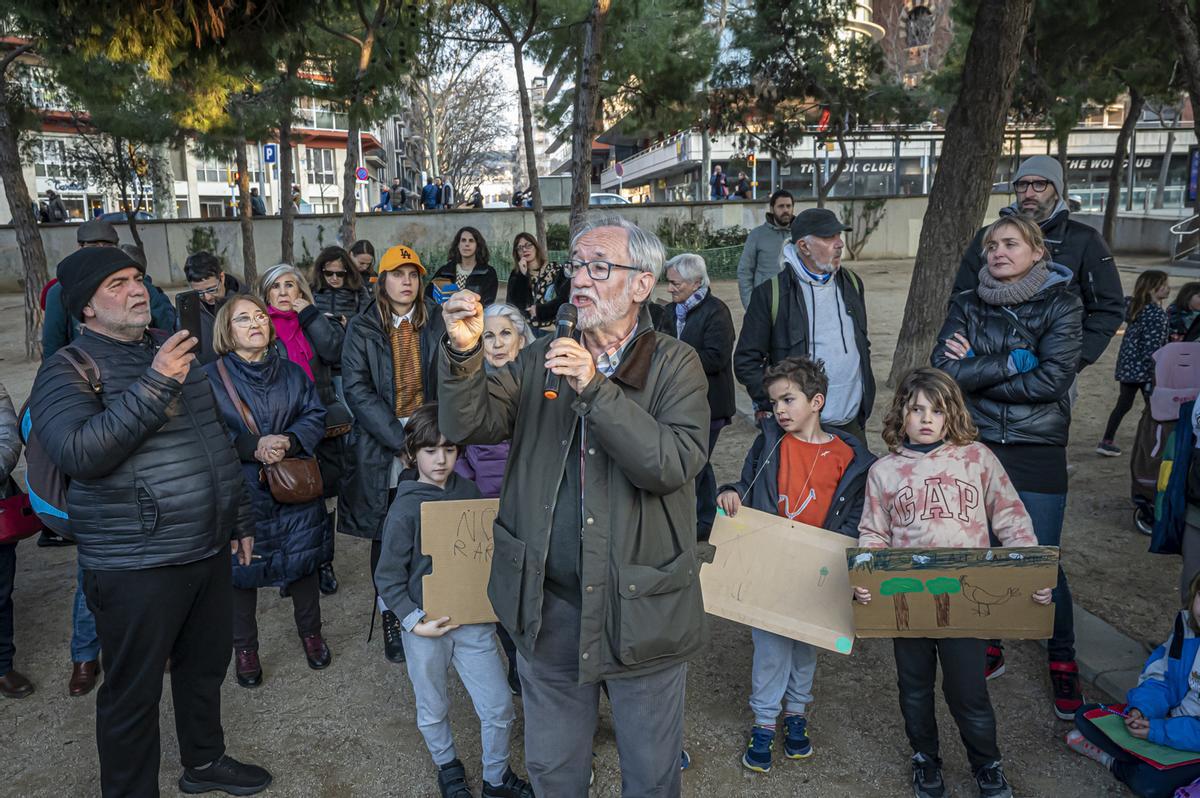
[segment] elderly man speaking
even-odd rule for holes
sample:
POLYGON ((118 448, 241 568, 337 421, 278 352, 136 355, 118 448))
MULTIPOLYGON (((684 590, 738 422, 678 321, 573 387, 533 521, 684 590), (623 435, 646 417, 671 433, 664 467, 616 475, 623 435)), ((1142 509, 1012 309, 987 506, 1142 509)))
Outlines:
POLYGON ((458 443, 490 444, 513 438, 494 531, 494 549, 489 594, 498 617, 517 644, 523 689, 527 767, 538 796, 586 796, 601 682, 608 686, 626 797, 679 796, 686 662, 702 645, 704 618, 696 552, 694 479, 705 464, 709 419, 706 378, 693 348, 654 331, 646 304, 664 265, 662 242, 617 215, 590 219, 573 238, 570 261, 565 266, 583 340, 544 337, 522 351, 516 361, 486 376, 482 367, 483 305, 473 292, 457 292, 443 307, 447 333, 439 368, 439 420, 443 433, 458 443), (561 375, 565 385, 555 401, 542 395, 546 371, 561 375))

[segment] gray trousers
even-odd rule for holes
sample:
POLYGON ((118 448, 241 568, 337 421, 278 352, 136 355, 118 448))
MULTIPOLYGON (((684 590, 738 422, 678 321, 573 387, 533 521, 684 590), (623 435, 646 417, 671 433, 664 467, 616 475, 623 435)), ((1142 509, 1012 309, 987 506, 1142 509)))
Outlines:
POLYGON ((781 712, 805 714, 807 705, 813 701, 812 690, 816 665, 815 651, 809 644, 752 627, 753 653, 752 662, 750 707, 754 717, 754 724, 762 726, 774 726, 781 712))
POLYGON ((452 664, 472 699, 480 724, 484 780, 494 785, 501 784, 508 764, 509 742, 514 711, 505 668, 501 661, 493 624, 471 624, 462 626, 438 638, 427 638, 405 631, 403 637, 408 672, 415 693, 417 724, 435 764, 440 767, 457 758, 449 722, 448 671, 452 664))
MULTIPOLYGON (((544 599, 542 625, 532 659, 518 654, 525 718, 525 755, 530 778, 536 795, 557 798, 586 798, 592 764, 593 737, 597 726, 600 684, 578 685, 580 610, 547 592, 544 599)), ((649 674, 607 681, 622 776, 623 798, 678 798, 681 793, 680 753, 682 749, 686 662, 649 674)))

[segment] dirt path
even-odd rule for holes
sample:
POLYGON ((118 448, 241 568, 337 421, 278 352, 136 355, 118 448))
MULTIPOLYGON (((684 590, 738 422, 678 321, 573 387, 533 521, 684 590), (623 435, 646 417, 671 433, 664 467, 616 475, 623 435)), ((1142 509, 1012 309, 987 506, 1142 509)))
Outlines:
MULTIPOLYGON (((343 590, 323 601, 324 631, 335 656, 332 668, 320 673, 308 670, 292 627, 290 603, 266 589, 260 595, 260 625, 266 682, 258 691, 244 691, 230 678, 224 687, 224 717, 230 754, 267 765, 277 777, 269 794, 292 796, 436 796, 430 763, 415 726, 411 690, 404 669, 383 659, 380 639, 366 643, 372 592, 367 575, 367 546, 339 536, 337 564, 343 590)), ((691 667, 688 691, 687 746, 695 764, 683 779, 687 796, 879 796, 908 794, 908 750, 897 706, 894 666, 888 641, 862 641, 851 658, 821 654, 810 724, 817 755, 803 762, 782 761, 769 776, 750 775, 737 764, 748 723, 750 637, 747 628, 713 618, 711 646, 691 667)), ((16 594, 17 667, 36 681, 38 692, 27 700, 0 702, 0 739, 5 739, 3 793, 28 797, 98 795, 94 729, 94 696, 68 699, 70 609, 76 564, 72 549, 39 549, 29 541, 19 548, 16 594)), ((1091 453, 1115 395, 1112 373, 1115 343, 1099 364, 1083 373, 1070 456, 1073 466, 1063 555, 1077 600, 1135 638, 1158 641, 1167 633, 1178 573, 1178 559, 1150 556, 1128 521, 1128 458, 1108 460, 1091 453)), ((1068 726, 1053 719, 1040 646, 1026 641, 1009 646, 1008 674, 991 684, 1006 766, 1017 795, 1079 798, 1128 794, 1097 766, 1065 750, 1059 739, 1068 726)), ((876 375, 886 376, 901 317, 911 262, 856 264, 867 286, 876 375)), ((0 378, 20 405, 32 382, 33 368, 21 360, 21 298, 3 294, 0 298, 0 378)), ((939 716, 951 796, 976 795, 952 720, 941 706, 939 716)), ((478 731, 465 692, 455 683, 453 718, 460 754, 478 786, 478 731)), ((741 420, 723 433, 713 460, 719 482, 735 477, 755 431, 741 420)), ((598 734, 594 796, 619 796, 619 774, 610 721, 605 711, 598 734)), ((177 794, 178 759, 169 700, 163 701, 163 794, 177 794)), ((891 392, 882 389, 869 431, 871 447, 879 447, 878 420, 891 392)), ((741 313, 733 283, 720 283, 716 291, 730 303, 739 325, 741 313)), ((1128 449, 1136 421, 1131 415, 1121 430, 1120 444, 1128 449)), ((521 752, 519 719, 513 750, 521 752)), ((1135 273, 1122 274, 1130 287, 1135 273)))

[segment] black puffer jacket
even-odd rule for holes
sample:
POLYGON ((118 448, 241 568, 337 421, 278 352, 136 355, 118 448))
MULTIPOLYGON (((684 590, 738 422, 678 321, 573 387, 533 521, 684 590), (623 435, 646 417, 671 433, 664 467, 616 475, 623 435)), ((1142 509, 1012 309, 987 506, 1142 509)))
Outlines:
POLYGON ((736 403, 732 361, 735 333, 730 311, 727 305, 710 291, 688 314, 681 336, 677 332, 676 302, 665 305, 656 324, 656 329, 674 338, 679 338, 693 347, 699 356, 708 382, 707 396, 712 419, 732 418, 736 413, 736 403))
POLYGON ((339 321, 343 316, 347 321, 364 309, 371 301, 371 295, 368 289, 361 287, 357 290, 348 288, 333 288, 325 287, 314 292, 314 304, 321 313, 333 315, 335 321, 339 321))
MULTIPOLYGON (((349 471, 344 475, 339 509, 338 531, 356 536, 373 539, 380 537, 388 506, 388 478, 393 459, 402 451, 405 438, 403 427, 395 415, 394 371, 389 332, 384 330, 377 305, 374 301, 348 324, 342 356, 344 391, 355 420, 349 471)), ((445 331, 440 309, 433 302, 426 302, 426 321, 419 333, 424 401, 435 401, 437 389, 437 345, 445 331)))
POLYGON ((931 362, 958 381, 982 441, 1003 444, 1045 444, 1061 446, 1067 445, 1071 413, 1068 392, 1078 370, 1083 338, 1082 327, 1083 305, 1068 268, 1051 263, 1051 277, 1035 296, 1022 304, 1002 307, 986 304, 973 289, 952 296, 948 317, 940 331, 931 362), (961 332, 971 345, 974 355, 957 361, 947 357, 943 341, 961 332), (1028 349, 1038 358, 1038 365, 1027 373, 1013 373, 1008 364, 1010 354, 1016 349, 1028 349))
MULTIPOLYGON (((1115 261, 1104 239, 1096 229, 1071 219, 1069 209, 1062 202, 1051 216, 1040 224, 1046 239, 1049 259, 1070 269, 1072 282, 1079 292, 1084 309, 1080 369, 1094 363, 1103 353, 1124 320, 1124 293, 1115 261)), ((979 284, 978 273, 987 262, 982 254, 982 239, 985 228, 979 231, 964 253, 954 286, 954 293, 976 288, 979 284)), ((1013 205, 1001 210, 1000 216, 1017 215, 1018 211, 1013 205)))
POLYGON ((132 570, 190 563, 228 551, 230 538, 254 535, 254 517, 245 493, 240 462, 217 411, 213 391, 203 370, 194 363, 183 385, 150 369, 158 344, 147 335, 137 342, 118 341, 85 329, 73 345, 89 354, 98 366, 102 390, 98 396, 62 355, 49 358, 40 368, 31 393, 30 413, 33 428, 51 459, 71 480, 67 498, 72 530, 77 539, 79 562, 85 569, 132 570))

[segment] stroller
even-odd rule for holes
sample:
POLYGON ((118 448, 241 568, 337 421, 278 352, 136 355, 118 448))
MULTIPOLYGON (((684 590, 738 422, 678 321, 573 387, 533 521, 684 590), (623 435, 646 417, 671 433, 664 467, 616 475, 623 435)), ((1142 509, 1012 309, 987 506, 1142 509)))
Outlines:
POLYGON ((1179 418, 1180 405, 1195 399, 1200 392, 1200 342, 1175 342, 1163 346, 1154 353, 1155 378, 1149 401, 1139 421, 1130 462, 1132 499, 1134 506, 1134 524, 1136 529, 1146 535, 1152 534, 1155 518, 1156 495, 1159 489, 1160 469, 1164 454, 1172 445, 1171 437, 1179 418))

